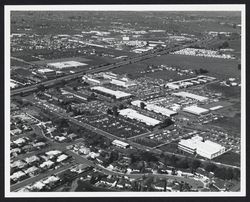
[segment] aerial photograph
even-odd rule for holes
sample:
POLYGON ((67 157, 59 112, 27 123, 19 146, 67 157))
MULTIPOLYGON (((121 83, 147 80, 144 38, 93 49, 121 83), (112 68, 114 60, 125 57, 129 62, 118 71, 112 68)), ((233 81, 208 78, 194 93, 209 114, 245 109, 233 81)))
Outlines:
POLYGON ((6 176, 10 192, 20 196, 29 192, 66 193, 108 192, 117 193, 160 192, 166 195, 192 192, 193 194, 206 193, 207 195, 242 191, 242 156, 241 105, 242 69, 242 18, 241 11, 173 11, 153 11, 57 10, 26 10, 10 10, 10 48, 9 65, 10 110, 8 140, 9 172, 6 176))

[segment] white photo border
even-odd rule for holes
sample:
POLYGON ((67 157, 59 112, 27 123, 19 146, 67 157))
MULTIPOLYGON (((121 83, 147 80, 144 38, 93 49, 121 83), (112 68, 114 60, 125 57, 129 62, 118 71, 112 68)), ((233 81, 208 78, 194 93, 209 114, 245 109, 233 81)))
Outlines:
POLYGON ((159 5, 151 4, 141 4, 139 5, 5 5, 4 10, 4 21, 5 35, 4 37, 5 41, 4 45, 5 59, 4 69, 5 75, 5 94, 4 98, 5 106, 5 153, 5 197, 23 198, 24 197, 30 198, 31 197, 78 197, 150 197, 154 196, 161 197, 213 197, 211 196, 220 197, 232 197, 237 196, 239 197, 246 196, 246 72, 246 31, 245 4, 191 4, 193 5, 183 4, 170 5, 164 4, 159 5), (22 192, 24 193, 10 191, 10 182, 9 178, 10 174, 10 15, 11 11, 31 11, 36 11, 240 11, 241 13, 241 188, 240 192, 160 192, 99 192, 95 194, 97 192, 22 192))

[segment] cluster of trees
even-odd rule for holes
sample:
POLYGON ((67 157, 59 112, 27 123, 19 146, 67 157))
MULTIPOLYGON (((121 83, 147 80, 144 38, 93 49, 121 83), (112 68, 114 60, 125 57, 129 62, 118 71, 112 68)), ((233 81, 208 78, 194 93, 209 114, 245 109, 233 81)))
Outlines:
POLYGON ((241 64, 238 64, 237 68, 238 66, 238 70, 241 70, 241 64))
POLYGON ((182 158, 178 158, 177 156, 173 155, 169 156, 168 154, 167 156, 162 155, 161 154, 162 160, 165 164, 176 168, 185 169, 190 169, 190 170, 192 173, 196 171, 196 169, 200 167, 201 166, 201 162, 198 160, 194 159, 182 158))
POLYGON ((105 159, 103 163, 103 166, 106 167, 110 165, 112 163, 118 160, 120 156, 119 157, 119 153, 115 151, 111 151, 110 153, 106 155, 105 153, 103 156, 102 156, 102 152, 101 155, 102 157, 105 157, 105 159))
POLYGON ((229 47, 229 43, 226 41, 225 41, 217 48, 222 49, 224 49, 229 47))
POLYGON ((209 72, 208 70, 201 68, 200 69, 196 69, 194 70, 196 75, 203 74, 205 74, 209 72))
POLYGON ((113 115, 117 117, 119 115, 118 108, 120 110, 125 108, 125 107, 122 103, 117 107, 118 106, 113 106, 112 109, 108 108, 107 110, 107 114, 113 115))
POLYGON ((142 152, 131 153, 129 156, 131 159, 131 164, 132 164, 139 161, 153 162, 157 162, 159 160, 157 156, 154 154, 150 152, 146 151, 142 151, 142 152))
POLYGON ((208 172, 213 172, 215 176, 216 177, 217 177, 224 180, 230 180, 234 179, 237 180, 240 178, 240 170, 235 168, 234 169, 232 168, 218 167, 214 164, 210 163, 206 165, 205 165, 204 169, 208 172))
POLYGON ((143 101, 142 103, 141 101, 140 106, 141 109, 145 109, 146 105, 143 101))
POLYGON ((55 119, 53 120, 54 124, 55 124, 59 127, 57 128, 68 128, 69 127, 69 123, 67 119, 61 118, 57 119, 55 119))

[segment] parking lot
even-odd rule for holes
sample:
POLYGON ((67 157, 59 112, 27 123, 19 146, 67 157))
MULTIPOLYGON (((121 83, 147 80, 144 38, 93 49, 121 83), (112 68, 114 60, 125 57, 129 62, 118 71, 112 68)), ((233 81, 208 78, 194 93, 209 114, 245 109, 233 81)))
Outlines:
POLYGON ((116 136, 123 138, 127 138, 135 136, 143 133, 148 132, 148 130, 141 126, 136 124, 136 123, 129 122, 124 119, 121 117, 114 117, 110 115, 104 114, 99 116, 84 118, 86 117, 81 116, 77 116, 76 119, 79 121, 86 122, 100 129, 110 133, 116 136))
POLYGON ((134 141, 143 145, 151 147, 158 147, 162 145, 166 145, 171 143, 177 140, 191 136, 195 135, 198 132, 196 131, 192 131, 175 126, 172 127, 158 132, 155 132, 151 134, 150 134, 146 137, 135 139, 134 141))

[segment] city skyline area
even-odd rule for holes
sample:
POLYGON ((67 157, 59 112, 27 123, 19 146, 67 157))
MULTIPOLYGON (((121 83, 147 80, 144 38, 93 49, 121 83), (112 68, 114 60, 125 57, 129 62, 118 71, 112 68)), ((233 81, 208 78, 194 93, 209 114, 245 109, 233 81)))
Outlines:
POLYGON ((245 130, 245 5, 150 5, 126 5, 120 6, 110 5, 52 6, 5 6, 5 178, 5 195, 17 197, 53 197, 59 194, 63 197, 150 196, 156 195, 165 197, 172 196, 244 196, 246 191, 245 184, 246 137, 245 130))

